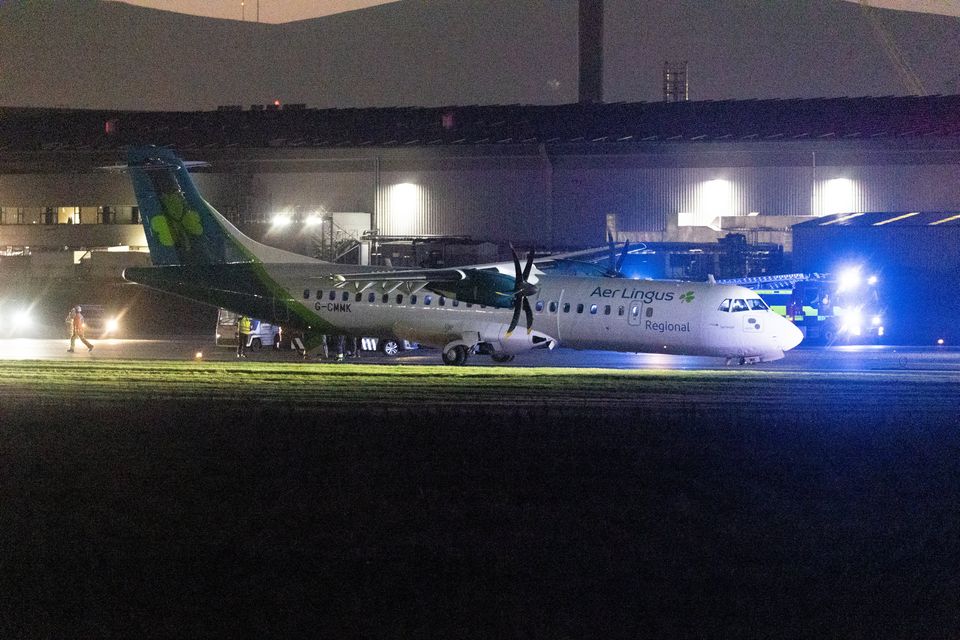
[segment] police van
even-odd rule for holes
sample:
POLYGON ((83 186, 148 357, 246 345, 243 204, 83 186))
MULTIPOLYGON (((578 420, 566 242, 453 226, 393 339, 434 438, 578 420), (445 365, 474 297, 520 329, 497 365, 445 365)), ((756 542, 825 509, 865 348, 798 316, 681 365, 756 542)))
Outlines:
MULTIPOLYGON (((258 350, 264 347, 280 348, 282 337, 282 328, 267 322, 251 318, 251 331, 248 337, 246 347, 253 350, 258 350)), ((218 313, 215 342, 216 346, 237 347, 238 333, 237 328, 240 315, 226 309, 220 308, 218 313)))

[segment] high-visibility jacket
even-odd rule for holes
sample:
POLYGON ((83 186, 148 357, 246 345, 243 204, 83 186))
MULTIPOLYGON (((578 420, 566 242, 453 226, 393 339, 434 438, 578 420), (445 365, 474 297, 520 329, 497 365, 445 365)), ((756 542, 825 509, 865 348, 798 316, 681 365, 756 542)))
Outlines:
POLYGON ((251 330, 251 319, 245 316, 241 316, 239 320, 238 327, 239 333, 244 334, 249 334, 251 330))

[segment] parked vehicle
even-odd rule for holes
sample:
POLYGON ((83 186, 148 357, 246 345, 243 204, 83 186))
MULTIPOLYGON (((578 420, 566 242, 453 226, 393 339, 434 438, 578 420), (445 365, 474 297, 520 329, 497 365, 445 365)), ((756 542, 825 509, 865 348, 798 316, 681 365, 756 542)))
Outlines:
MULTIPOLYGON (((264 347, 280 348, 282 337, 282 328, 267 322, 251 318, 251 328, 246 347, 253 350, 258 350, 264 347)), ((218 313, 215 341, 216 346, 236 347, 238 337, 237 326, 240 315, 221 307, 218 313)))

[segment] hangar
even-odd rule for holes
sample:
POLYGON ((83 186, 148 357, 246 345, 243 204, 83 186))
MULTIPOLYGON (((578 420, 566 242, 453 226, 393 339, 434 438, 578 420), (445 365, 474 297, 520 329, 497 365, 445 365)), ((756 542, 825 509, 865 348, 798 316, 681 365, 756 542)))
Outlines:
POLYGON ((173 145, 188 159, 208 162, 197 179, 210 202, 245 230, 266 242, 308 251, 324 239, 304 226, 318 215, 334 221, 340 212, 368 213, 370 233, 383 237, 461 236, 478 241, 558 249, 601 244, 609 228, 620 238, 641 241, 710 241, 735 231, 751 242, 782 244, 790 253, 792 224, 837 213, 960 210, 960 96, 933 96, 708 102, 485 106, 428 108, 312 109, 302 105, 225 106, 211 112, 154 112, 0 109, 0 251, 7 255, 37 255, 67 249, 78 262, 89 250, 144 246, 133 194, 125 176, 98 169, 121 162, 127 146, 145 144, 173 145), (269 223, 280 212, 292 223, 281 232, 269 223))

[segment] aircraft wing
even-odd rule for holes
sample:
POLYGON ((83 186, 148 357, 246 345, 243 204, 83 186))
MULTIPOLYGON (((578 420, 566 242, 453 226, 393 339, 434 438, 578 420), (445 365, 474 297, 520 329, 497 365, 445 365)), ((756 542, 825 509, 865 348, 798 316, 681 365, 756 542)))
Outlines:
POLYGON ((358 284, 395 282, 406 283, 454 283, 462 281, 468 277, 467 272, 477 270, 472 268, 462 269, 401 269, 378 272, 364 272, 333 274, 335 286, 342 287, 350 283, 358 284))

